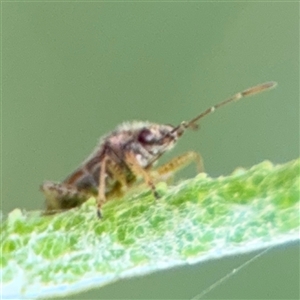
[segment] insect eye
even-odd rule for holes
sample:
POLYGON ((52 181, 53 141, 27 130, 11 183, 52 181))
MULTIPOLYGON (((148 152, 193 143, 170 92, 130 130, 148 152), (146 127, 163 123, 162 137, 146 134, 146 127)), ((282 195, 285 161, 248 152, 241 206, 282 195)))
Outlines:
POLYGON ((138 140, 140 143, 149 144, 153 143, 154 141, 154 137, 151 131, 150 130, 145 128, 146 129, 142 129, 138 136, 138 140))

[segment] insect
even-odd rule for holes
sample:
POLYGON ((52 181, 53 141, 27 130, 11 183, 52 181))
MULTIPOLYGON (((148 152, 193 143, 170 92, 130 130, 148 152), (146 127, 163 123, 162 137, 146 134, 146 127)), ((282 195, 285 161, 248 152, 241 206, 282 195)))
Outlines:
POLYGON ((234 95, 226 100, 219 103, 207 109, 189 121, 185 121, 176 126, 143 122, 123 123, 113 131, 101 139, 100 143, 88 158, 72 173, 64 180, 60 183, 56 183, 48 181, 41 184, 41 189, 45 196, 47 208, 45 213, 52 213, 65 210, 76 207, 80 205, 92 196, 95 196, 97 200, 97 214, 100 219, 102 216, 101 210, 104 203, 109 199, 122 196, 128 188, 135 184, 138 180, 142 179, 152 191, 155 198, 159 198, 155 185, 155 181, 166 179, 176 171, 193 162, 197 163, 198 171, 202 171, 203 169, 201 157, 198 153, 191 151, 174 158, 169 162, 157 168, 153 168, 155 164, 161 156, 172 148, 187 129, 197 129, 199 120, 218 109, 218 108, 245 97, 253 95, 272 88, 276 86, 276 82, 267 82, 247 89, 234 95))

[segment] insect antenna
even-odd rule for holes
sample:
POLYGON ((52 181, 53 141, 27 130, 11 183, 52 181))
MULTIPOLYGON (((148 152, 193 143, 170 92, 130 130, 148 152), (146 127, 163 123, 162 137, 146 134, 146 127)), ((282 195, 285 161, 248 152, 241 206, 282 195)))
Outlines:
MULTIPOLYGON (((186 129, 195 129, 199 128, 197 122, 204 117, 215 111, 215 110, 232 102, 235 102, 243 98, 257 94, 261 92, 269 90, 276 87, 277 83, 273 81, 269 81, 271 82, 266 82, 249 88, 237 93, 229 98, 212 106, 201 113, 189 121, 185 121, 181 122, 178 126, 175 126, 172 130, 162 137, 162 141, 166 136, 173 137, 174 140, 178 137, 182 136, 186 129)), ((157 160, 165 152, 161 150, 161 153, 154 157, 150 164, 157 160)), ((165 145, 165 149, 167 149, 168 145, 165 145)))
POLYGON ((194 118, 187 122, 185 121, 183 122, 172 130, 171 133, 173 133, 177 132, 178 136, 181 136, 184 131, 189 128, 192 129, 196 129, 198 128, 197 121, 198 121, 204 117, 215 111, 215 110, 232 102, 235 102, 243 98, 254 95, 267 90, 274 88, 277 84, 276 82, 272 81, 264 83, 249 88, 241 92, 239 92, 227 99, 207 109, 194 118))

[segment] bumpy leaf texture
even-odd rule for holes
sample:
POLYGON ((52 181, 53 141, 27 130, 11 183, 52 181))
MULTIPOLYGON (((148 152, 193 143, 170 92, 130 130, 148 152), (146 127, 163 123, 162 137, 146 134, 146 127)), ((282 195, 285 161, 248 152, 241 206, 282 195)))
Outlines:
POLYGON ((125 277, 138 276, 161 269, 213 259, 228 255, 246 252, 299 239, 299 229, 300 159, 281 165, 273 166, 270 162, 266 161, 247 170, 238 169, 230 176, 213 179, 201 174, 193 179, 184 181, 173 187, 168 187, 163 183, 157 185, 162 198, 155 200, 149 191, 127 196, 123 199, 109 201, 103 208, 103 220, 96 219, 95 200, 91 199, 79 208, 51 216, 41 216, 39 212, 23 212, 18 209, 11 212, 1 225, 1 239, 2 257, 1 261, 2 297, 6 299, 43 298, 67 295, 91 288, 105 285, 125 277))

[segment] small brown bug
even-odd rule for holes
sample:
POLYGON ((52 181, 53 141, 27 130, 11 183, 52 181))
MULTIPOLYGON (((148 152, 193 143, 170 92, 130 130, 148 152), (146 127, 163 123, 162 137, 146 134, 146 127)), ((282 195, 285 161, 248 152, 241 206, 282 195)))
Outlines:
POLYGON ((191 151, 174 158, 169 162, 153 170, 153 166, 162 155, 173 147, 178 140, 188 128, 193 129, 198 128, 197 123, 200 119, 213 112, 218 108, 227 104, 272 88, 276 86, 276 82, 267 82, 250 88, 236 94, 228 99, 217 104, 209 108, 194 118, 187 122, 183 122, 177 126, 158 124, 146 122, 140 122, 124 123, 116 128, 113 132, 102 138, 99 144, 91 155, 72 173, 61 183, 46 182, 40 187, 46 198, 47 208, 45 213, 51 213, 68 209, 78 206, 92 196, 97 196, 97 213, 99 218, 101 218, 101 209, 106 200, 115 197, 119 197, 141 177, 152 191, 155 198, 159 197, 155 187, 155 181, 167 179, 171 174, 192 162, 196 162, 199 171, 203 170, 201 157, 198 153, 191 151))

